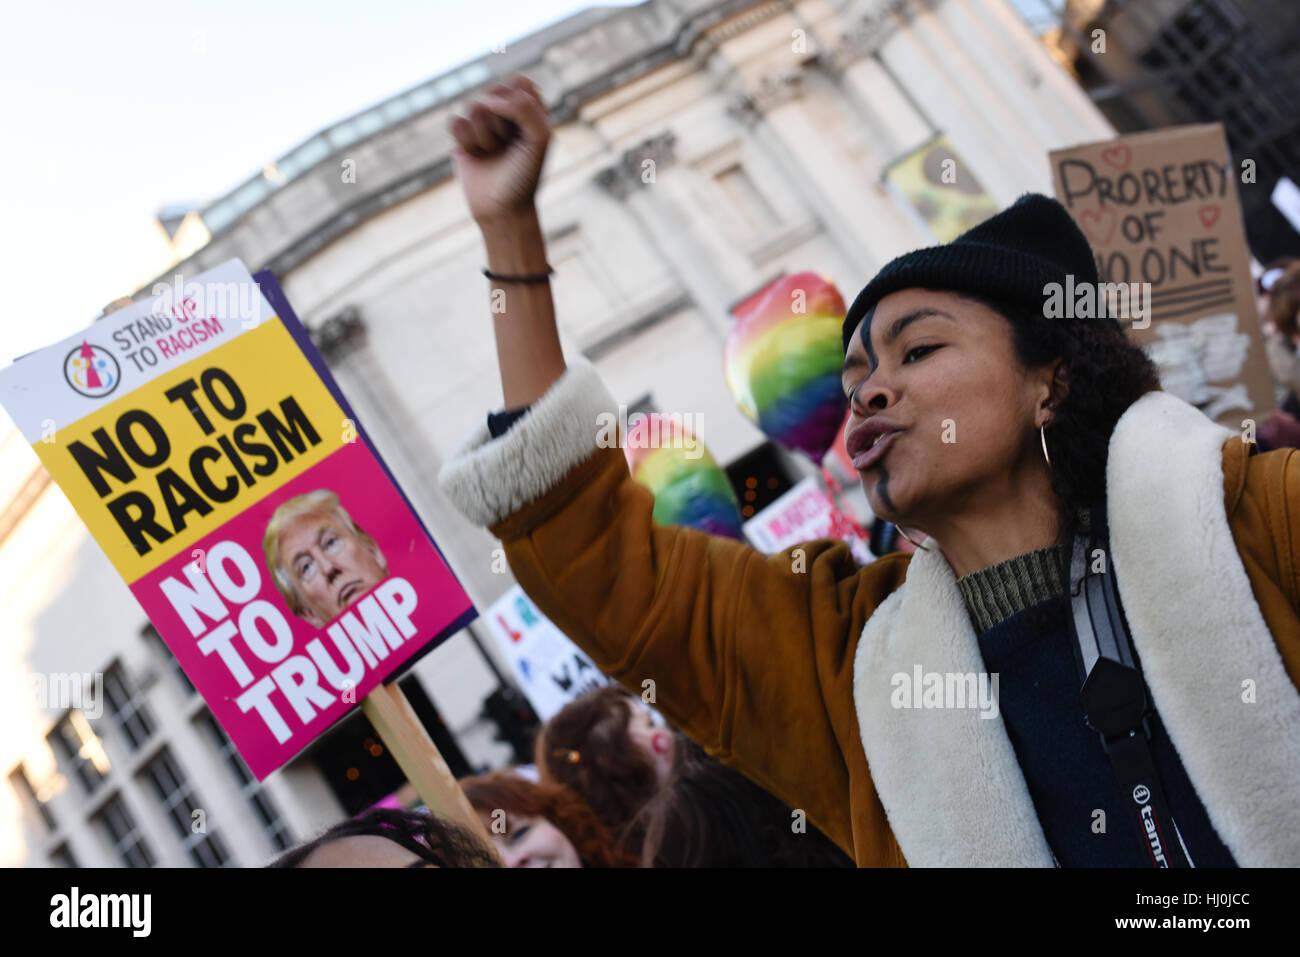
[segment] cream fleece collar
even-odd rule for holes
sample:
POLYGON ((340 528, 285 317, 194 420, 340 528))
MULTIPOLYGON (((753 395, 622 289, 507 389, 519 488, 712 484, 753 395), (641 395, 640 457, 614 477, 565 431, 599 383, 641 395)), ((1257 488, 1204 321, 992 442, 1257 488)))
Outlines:
MULTIPOLYGON (((1110 443, 1107 483, 1113 569, 1155 706, 1221 839, 1242 866, 1300 866, 1300 696, 1290 680, 1253 594, 1232 537, 1223 501, 1222 444, 1233 434, 1167 392, 1151 392, 1135 402, 1118 422, 1110 443), (1246 687, 1253 687, 1253 702, 1243 702, 1246 687)), ((860 733, 873 781, 901 849, 910 866, 1052 866, 1053 860, 1000 713, 986 718, 979 709, 893 708, 893 675, 922 671, 979 675, 984 667, 975 634, 950 567, 937 549, 912 556, 906 580, 870 617, 859 640, 855 662, 854 696, 860 733)))

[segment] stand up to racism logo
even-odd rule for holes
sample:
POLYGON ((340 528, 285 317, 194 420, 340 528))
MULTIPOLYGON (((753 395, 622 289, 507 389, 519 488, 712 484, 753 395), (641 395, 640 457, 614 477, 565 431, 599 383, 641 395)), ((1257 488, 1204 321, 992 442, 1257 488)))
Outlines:
POLYGON ((102 348, 83 340, 81 344, 70 351, 64 362, 64 373, 68 383, 75 391, 87 397, 98 398, 113 393, 120 380, 120 370, 115 357, 102 348))

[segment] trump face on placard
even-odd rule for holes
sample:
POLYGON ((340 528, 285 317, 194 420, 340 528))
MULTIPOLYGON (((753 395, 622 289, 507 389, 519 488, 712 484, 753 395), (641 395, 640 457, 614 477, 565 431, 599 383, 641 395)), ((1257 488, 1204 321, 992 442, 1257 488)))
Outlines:
POLYGON ((321 629, 388 575, 387 561, 375 541, 354 522, 333 491, 319 489, 285 501, 277 508, 267 526, 263 543, 267 565, 279 591, 294 614, 321 629))

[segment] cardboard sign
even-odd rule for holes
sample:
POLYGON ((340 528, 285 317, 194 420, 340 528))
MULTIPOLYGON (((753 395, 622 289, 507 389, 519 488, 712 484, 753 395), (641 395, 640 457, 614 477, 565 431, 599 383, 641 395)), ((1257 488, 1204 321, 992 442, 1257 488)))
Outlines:
MULTIPOLYGON (((766 554, 773 554, 795 545, 818 539, 844 537, 833 530, 834 518, 832 503, 813 477, 802 480, 744 524, 743 529, 752 545, 766 554)), ((865 565, 874 560, 868 541, 856 535, 851 535, 846 541, 858 562, 865 565)))
POLYGON ((0 373, 0 399, 105 552, 259 781, 282 765, 401 666, 474 618, 471 603, 359 426, 320 357, 268 273, 259 276, 277 307, 239 261, 233 260, 144 302, 113 313, 83 332, 24 357, 0 373))
POLYGON ((548 720, 568 702, 609 682, 589 658, 542 613, 517 584, 488 608, 483 617, 499 648, 509 663, 519 686, 542 721, 548 720))
POLYGON ((1159 365, 1163 388, 1202 409, 1208 416, 1238 430, 1244 418, 1264 418, 1276 405, 1256 309, 1236 179, 1221 124, 1207 124, 1140 133, 1050 153, 1055 192, 1090 240, 1103 284, 1141 284, 1149 293, 1150 315, 1123 323, 1159 365))

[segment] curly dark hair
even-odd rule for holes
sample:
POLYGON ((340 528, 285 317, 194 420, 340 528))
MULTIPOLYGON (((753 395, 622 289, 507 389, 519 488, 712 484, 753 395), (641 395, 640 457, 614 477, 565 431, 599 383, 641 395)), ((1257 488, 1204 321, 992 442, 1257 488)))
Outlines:
POLYGON ((378 836, 386 838, 415 854, 425 862, 442 867, 501 867, 500 859, 476 837, 464 829, 429 813, 384 808, 371 810, 363 814, 335 825, 313 840, 286 852, 266 866, 273 868, 296 868, 319 847, 344 838, 360 836, 378 836))
MULTIPOLYGON (((1011 324, 1015 353, 1024 367, 1032 370, 1063 358, 1068 386, 1066 397, 1053 409, 1054 416, 1045 433, 1051 465, 1051 485, 1059 504, 1058 542, 1069 546, 1080 532, 1089 535, 1088 553, 1099 543, 1089 524, 1089 509, 1105 503, 1109 442, 1119 418, 1141 395, 1161 389, 1157 366, 1113 318, 1064 320, 1045 316, 1043 310, 1015 301, 960 292, 958 296, 981 304, 1003 316, 1011 324)), ((1070 550, 1067 546, 1062 557, 1062 582, 1070 583, 1070 550)), ((1027 623, 1032 626, 1055 611, 1046 609, 1027 623)))

